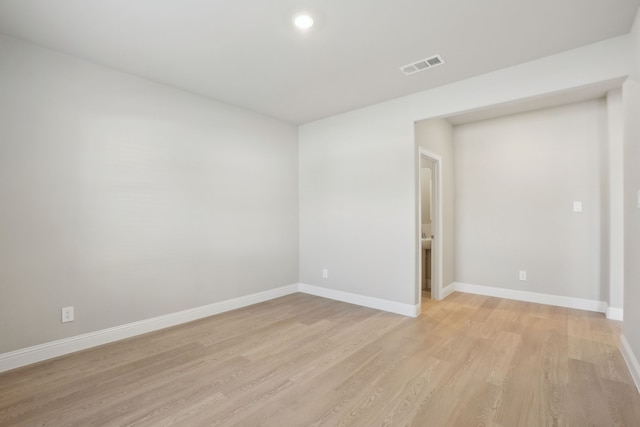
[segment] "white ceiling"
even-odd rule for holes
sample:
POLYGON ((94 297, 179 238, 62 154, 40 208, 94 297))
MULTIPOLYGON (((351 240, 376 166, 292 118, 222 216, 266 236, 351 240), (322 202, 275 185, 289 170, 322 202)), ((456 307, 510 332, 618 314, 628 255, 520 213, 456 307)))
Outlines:
POLYGON ((0 0, 0 32, 186 90, 298 124, 394 98, 628 33, 640 0, 234 0, 0 0), (409 76, 402 75, 398 67, 439 53, 447 64, 409 76), (304 35, 291 26, 291 15, 302 10, 312 11, 318 24, 304 35))

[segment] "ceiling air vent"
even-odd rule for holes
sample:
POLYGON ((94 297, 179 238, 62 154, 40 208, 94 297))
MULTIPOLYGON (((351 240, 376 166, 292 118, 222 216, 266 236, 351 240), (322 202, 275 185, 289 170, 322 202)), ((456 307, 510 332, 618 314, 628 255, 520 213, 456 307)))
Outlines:
POLYGON ((423 59, 407 65, 400 67, 400 69, 405 75, 409 75, 428 69, 435 67, 444 63, 444 61, 440 55, 436 55, 431 57, 423 59))
POLYGON ((414 65, 408 65, 401 68, 401 69, 405 74, 409 75, 419 71, 414 65))

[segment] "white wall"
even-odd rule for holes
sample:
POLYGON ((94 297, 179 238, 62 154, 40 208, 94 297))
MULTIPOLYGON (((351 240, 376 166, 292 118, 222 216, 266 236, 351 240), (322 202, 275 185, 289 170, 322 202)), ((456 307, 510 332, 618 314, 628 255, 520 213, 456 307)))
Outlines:
POLYGON ((414 136, 414 122, 424 119, 441 117, 478 108, 561 91, 600 82, 623 78, 628 75, 630 64, 630 41, 627 35, 538 60, 304 125, 300 129, 300 280, 311 284, 411 304, 416 304, 416 230, 416 186, 417 166, 414 136), (328 266, 335 274, 323 280, 320 276, 322 266, 328 266))
POLYGON ((632 28, 630 32, 629 38, 630 42, 630 47, 632 52, 631 57, 632 65, 631 63, 630 77, 636 81, 640 81, 640 7, 636 14, 632 28))
MULTIPOLYGON (((629 79, 623 86, 625 117, 625 158, 624 177, 625 187, 624 202, 625 206, 624 221, 625 242, 624 251, 625 266, 624 273, 624 316, 623 333, 636 359, 640 361, 640 312, 637 305, 640 300, 640 249, 640 210, 638 203, 640 188, 640 134, 640 124, 637 119, 640 115, 640 82, 629 79)), ((636 374, 636 382, 640 389, 640 369, 636 374)))
POLYGON ((608 238, 608 243, 605 248, 609 255, 606 264, 608 277, 602 281, 609 286, 608 302, 611 310, 622 310, 624 303, 624 118, 622 90, 618 89, 607 93, 608 137, 606 152, 602 157, 605 163, 606 173, 603 177, 603 195, 606 199, 606 211, 603 216, 606 221, 605 228, 608 238))
POLYGON ((431 189, 432 171, 431 166, 426 160, 420 169, 421 204, 421 213, 422 233, 426 233, 431 234, 431 189))
POLYGON ((296 283, 298 266, 297 131, 290 125, 5 37, 0 37, 0 233, 0 353, 296 283), (75 305, 76 322, 60 324, 60 307, 75 305))
POLYGON ((421 200, 422 206, 421 204, 422 228, 423 226, 422 232, 431 235, 431 180, 432 170, 428 167, 422 167, 420 171, 421 200))
POLYGON ((453 146, 453 127, 446 119, 431 119, 417 122, 415 126, 415 137, 416 145, 440 156, 441 160, 442 193, 443 212, 442 225, 443 234, 442 239, 442 259, 442 286, 444 287, 452 283, 455 279, 454 275, 455 235, 454 206, 455 194, 454 163, 453 146))
POLYGON ((416 171, 413 165, 413 150, 399 150, 395 144, 389 144, 390 139, 401 146, 403 141, 411 141, 407 148, 414 146, 411 140, 412 130, 409 126, 405 138, 397 139, 397 133, 402 131, 389 123, 387 119, 365 123, 344 121, 332 119, 332 125, 325 128, 312 125, 300 127, 300 195, 300 217, 305 219, 300 228, 300 281, 305 284, 404 303, 413 304, 415 293, 414 286, 406 287, 405 283, 415 283, 415 245, 417 234, 415 209, 407 209, 406 200, 414 200, 416 171), (329 269, 329 279, 323 279, 321 275, 323 267, 329 269), (411 184, 398 188, 398 179, 411 184), (404 245, 410 239, 412 246, 404 245))
MULTIPOLYGON (((639 205, 640 179, 640 37, 640 10, 636 16, 632 32, 634 65, 631 78, 625 82, 623 89, 624 115, 625 119, 624 138, 625 142, 624 149, 624 225, 625 241, 624 254, 625 258, 624 285, 624 318, 623 333, 635 358, 637 364, 640 359, 640 311, 637 306, 640 301, 640 238, 640 209, 639 205)), ((640 388, 640 365, 635 365, 636 385, 640 388)))
POLYGON ((607 113, 604 99, 503 117, 454 127, 454 147, 456 194, 455 278, 459 282, 602 301, 606 299, 607 289, 601 286, 601 152, 607 141, 607 113), (583 201, 583 213, 572 212, 572 201, 583 201), (518 270, 527 270, 527 282, 519 281, 518 270))

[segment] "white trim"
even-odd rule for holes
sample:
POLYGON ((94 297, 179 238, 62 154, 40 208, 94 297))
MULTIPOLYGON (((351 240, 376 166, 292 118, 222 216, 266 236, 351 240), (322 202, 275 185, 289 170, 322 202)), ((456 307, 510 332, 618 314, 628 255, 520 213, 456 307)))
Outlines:
POLYGON ((640 393, 640 364, 638 360, 634 354, 625 336, 621 334, 620 341, 620 350, 623 357, 628 367, 637 389, 640 393))
POLYGON ((603 313, 607 312, 607 303, 601 301, 555 295, 493 287, 456 282, 455 281, 454 286, 456 291, 521 301, 585 310, 603 313))
POLYGON ((415 305, 407 304, 370 297, 312 285, 302 284, 298 284, 300 292, 308 294, 367 307, 412 317, 417 317, 420 313, 420 304, 415 305))
POLYGON ((609 307, 608 306, 606 310, 606 315, 607 319, 619 321, 623 321, 623 308, 609 307))
POLYGON ((441 294, 442 299, 444 299, 454 292, 456 290, 454 281, 443 288, 441 294))
POLYGON ((194 308, 97 331, 30 347, 6 353, 0 355, 0 373, 5 371, 52 358, 104 344, 146 333, 169 327, 262 302, 298 292, 298 284, 293 284, 274 289, 194 308))
POLYGON ((420 305, 411 305, 304 284, 293 284, 278 288, 165 315, 50 342, 6 353, 0 354, 0 372, 6 371, 67 354, 181 324, 288 295, 299 292, 363 306, 416 318, 420 313, 420 305))

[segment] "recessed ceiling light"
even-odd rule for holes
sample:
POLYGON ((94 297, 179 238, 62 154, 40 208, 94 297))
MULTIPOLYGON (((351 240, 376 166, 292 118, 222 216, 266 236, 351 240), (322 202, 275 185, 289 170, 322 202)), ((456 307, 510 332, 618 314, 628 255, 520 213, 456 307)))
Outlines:
POLYGON ((304 14, 299 14, 294 16, 293 21, 294 25, 298 28, 302 30, 306 30, 312 27, 314 23, 313 19, 310 15, 306 14, 302 13, 304 14))

